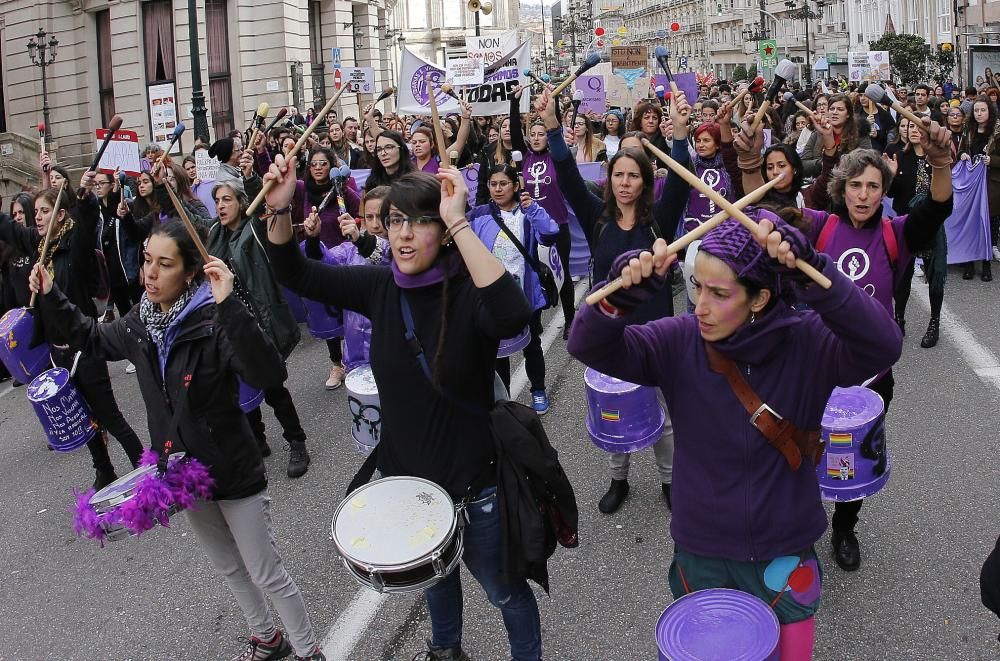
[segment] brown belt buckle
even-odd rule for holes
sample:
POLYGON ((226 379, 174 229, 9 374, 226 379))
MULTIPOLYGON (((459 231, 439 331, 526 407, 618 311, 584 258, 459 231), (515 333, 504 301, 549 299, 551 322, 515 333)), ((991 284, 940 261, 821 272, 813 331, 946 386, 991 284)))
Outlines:
POLYGON ((764 402, 761 405, 750 418, 750 423, 761 432, 760 428, 757 424, 758 419, 763 413, 768 412, 777 421, 783 420, 782 416, 764 402))

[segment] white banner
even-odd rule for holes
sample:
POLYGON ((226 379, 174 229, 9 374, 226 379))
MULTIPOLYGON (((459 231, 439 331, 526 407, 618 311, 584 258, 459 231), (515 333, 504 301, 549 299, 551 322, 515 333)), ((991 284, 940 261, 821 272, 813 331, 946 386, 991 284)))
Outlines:
POLYGON ((867 52, 849 52, 848 56, 849 74, 849 81, 853 82, 887 80, 891 79, 890 59, 888 51, 871 51, 867 52))
POLYGON ((488 35, 466 37, 467 58, 482 59, 486 68, 498 63, 501 58, 515 50, 518 45, 517 31, 510 31, 503 33, 496 33, 488 35))
MULTIPOLYGON (((472 105, 474 116, 486 116, 507 114, 510 109, 510 98, 516 85, 527 86, 528 80, 521 71, 530 65, 531 43, 525 41, 491 70, 487 70, 484 84, 467 88, 465 97, 472 105)), ((429 115, 428 76, 432 87, 435 91, 435 98, 440 113, 459 113, 460 109, 458 102, 440 90, 446 78, 445 70, 419 57, 404 47, 400 65, 400 85, 397 112, 404 114, 429 115)), ((522 94, 520 109, 523 114, 529 112, 529 99, 527 94, 522 94)))

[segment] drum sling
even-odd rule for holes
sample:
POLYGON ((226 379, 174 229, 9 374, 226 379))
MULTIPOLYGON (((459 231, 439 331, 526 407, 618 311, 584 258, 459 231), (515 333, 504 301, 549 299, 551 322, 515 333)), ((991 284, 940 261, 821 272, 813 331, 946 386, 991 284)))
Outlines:
POLYGON ((814 465, 818 464, 823 454, 824 447, 819 431, 800 431, 793 422, 783 418, 762 400, 751 387, 734 361, 726 357, 709 344, 704 343, 710 369, 725 377, 737 398, 750 415, 750 424, 763 434, 770 444, 784 456, 790 468, 794 471, 800 467, 803 454, 811 460, 814 465))

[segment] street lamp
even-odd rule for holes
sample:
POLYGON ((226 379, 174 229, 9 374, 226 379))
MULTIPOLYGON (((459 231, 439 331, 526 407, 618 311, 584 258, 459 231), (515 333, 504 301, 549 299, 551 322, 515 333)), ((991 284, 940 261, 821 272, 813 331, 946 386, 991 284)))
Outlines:
POLYGON ((560 29, 562 33, 569 35, 569 39, 571 48, 571 59, 574 66, 577 64, 577 52, 576 54, 577 35, 589 35, 591 31, 591 24, 592 18, 589 12, 589 7, 583 6, 578 6, 575 2, 571 2, 569 6, 569 16, 554 18, 553 21, 555 27, 560 29))
POLYGON ((189 51, 190 55, 192 82, 192 110, 194 138, 201 138, 205 143, 209 142, 209 129, 207 119, 207 110, 201 75, 200 62, 200 54, 196 0, 188 0, 189 51))
POLYGON ((809 0, 802 0, 801 6, 794 0, 785 0, 784 5, 790 10, 789 17, 794 20, 804 20, 805 28, 806 68, 804 78, 807 87, 811 86, 812 80, 811 76, 812 66, 812 62, 809 35, 809 19, 819 19, 822 15, 822 10, 829 2, 829 0, 814 0, 818 12, 809 7, 809 0))
POLYGON ((46 42, 47 33, 41 27, 37 34, 29 40, 27 47, 32 64, 41 67, 43 106, 43 117, 45 128, 45 136, 47 141, 51 139, 51 124, 49 118, 49 108, 47 100, 47 83, 46 68, 55 61, 58 42, 54 35, 46 42))

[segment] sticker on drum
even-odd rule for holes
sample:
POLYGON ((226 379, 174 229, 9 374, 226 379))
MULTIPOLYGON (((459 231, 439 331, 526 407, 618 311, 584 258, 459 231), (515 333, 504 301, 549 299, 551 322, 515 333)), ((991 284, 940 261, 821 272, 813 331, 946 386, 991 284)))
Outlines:
POLYGON ((825 452, 817 470, 822 496, 827 500, 840 501, 853 501, 873 495, 882 489, 887 482, 891 471, 891 460, 885 444, 884 405, 882 398, 868 387, 855 386, 848 388, 835 388, 825 408, 822 423, 821 437, 825 444, 825 452))
POLYGON ((373 481, 355 490, 338 506, 331 524, 332 539, 345 564, 360 583, 381 592, 407 592, 425 588, 446 576, 457 566, 462 550, 461 533, 453 499, 443 488, 427 480, 412 477, 396 476, 373 481))
POLYGON ((716 588, 692 592, 671 603, 660 616, 655 632, 660 661, 770 661, 777 658, 780 629, 779 622, 773 610, 765 602, 753 595, 737 590, 716 588))
POLYGON ((381 420, 382 414, 378 389, 370 365, 364 365, 356 368, 346 375, 345 381, 349 410, 352 417, 351 435, 362 454, 368 455, 381 439, 381 420))

